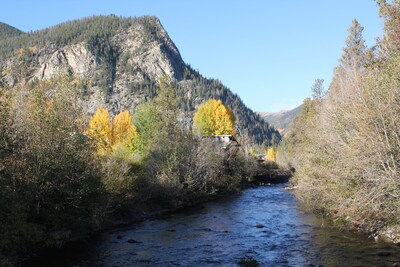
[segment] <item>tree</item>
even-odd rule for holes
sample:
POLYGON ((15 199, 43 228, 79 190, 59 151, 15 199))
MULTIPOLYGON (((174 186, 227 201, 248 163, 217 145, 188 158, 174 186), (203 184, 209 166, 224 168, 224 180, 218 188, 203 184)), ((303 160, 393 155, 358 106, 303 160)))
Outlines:
POLYGON ((172 141, 173 138, 179 138, 182 131, 182 128, 179 122, 179 116, 178 99, 175 90, 168 79, 169 78, 163 77, 160 82, 160 86, 158 89, 158 95, 153 99, 147 102, 143 103, 137 108, 134 119, 134 124, 137 128, 139 137, 137 141, 137 147, 140 153, 146 154, 152 150, 160 142, 166 142, 166 140, 172 141))
POLYGON ((96 161, 93 161, 93 154, 87 138, 82 131, 83 126, 81 101, 78 101, 80 91, 70 87, 69 81, 61 78, 55 81, 42 81, 32 85, 31 88, 19 87, 4 93, 0 92, 0 231, 2 235, 0 242, 0 265, 4 264, 4 257, 7 264, 7 257, 19 252, 23 255, 32 249, 41 248, 44 244, 58 246, 68 240, 80 238, 98 226, 103 216, 103 193, 96 161))
POLYGON ((233 113, 229 108, 222 104, 221 100, 209 99, 208 101, 200 106, 196 112, 194 118, 194 128, 197 133, 204 136, 216 135, 231 134, 235 133, 234 127, 235 119, 233 113))
POLYGON ((137 141, 136 146, 139 152, 143 154, 148 151, 151 144, 152 144, 156 134, 156 129, 159 122, 158 112, 155 105, 153 101, 149 101, 144 103, 143 103, 137 108, 133 122, 137 129, 139 136, 137 141))
POLYGON ((324 80, 322 79, 316 79, 314 84, 311 88, 312 94, 312 98, 315 100, 322 100, 324 98, 325 92, 323 84, 324 80))
POLYGON ((343 54, 340 61, 343 67, 347 67, 360 68, 366 63, 366 58, 367 58, 366 54, 367 48, 365 44, 365 41, 362 34, 364 28, 360 24, 355 18, 352 22, 352 24, 348 30, 349 34, 345 41, 345 46, 343 49, 343 54))
POLYGON ((220 100, 217 103, 214 116, 215 124, 215 134, 218 135, 229 134, 233 134, 235 133, 234 126, 234 116, 231 110, 222 104, 220 100))
POLYGON ((399 20, 400 14, 400 1, 396 0, 388 2, 387 0, 376 0, 380 8, 380 15, 384 21, 384 28, 385 32, 383 42, 381 43, 386 50, 392 51, 396 51, 400 49, 400 18, 399 20))
POLYGON ((135 126, 132 122, 132 115, 127 111, 123 111, 121 112, 113 118, 112 122, 110 122, 110 117, 108 111, 103 107, 99 107, 96 112, 90 119, 89 124, 89 128, 87 131, 87 136, 92 139, 97 149, 99 154, 103 155, 107 153, 112 151, 117 144, 121 144, 133 150, 135 146, 135 141, 137 137, 137 131, 135 126))
POLYGON ((89 126, 89 130, 88 128, 87 134, 93 141, 97 149, 100 154, 105 154, 106 152, 111 150, 112 144, 112 129, 110 126, 110 117, 108 111, 104 107, 100 107, 90 119, 89 126))
POLYGON ((113 148, 118 144, 122 144, 132 149, 133 151, 134 143, 135 138, 136 140, 137 135, 137 131, 135 125, 132 124, 132 115, 127 111, 122 111, 116 116, 114 118, 112 122, 112 140, 111 140, 113 148))
POLYGON ((276 159, 276 151, 274 147, 269 147, 266 152, 267 152, 266 159, 270 161, 274 161, 275 163, 276 159))

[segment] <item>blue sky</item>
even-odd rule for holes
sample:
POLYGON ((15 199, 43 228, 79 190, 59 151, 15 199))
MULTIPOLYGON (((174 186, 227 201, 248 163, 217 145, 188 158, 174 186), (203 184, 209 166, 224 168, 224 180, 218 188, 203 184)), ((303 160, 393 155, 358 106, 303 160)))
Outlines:
POLYGON ((317 78, 325 79, 325 87, 329 85, 333 69, 342 53, 342 48, 351 22, 355 17, 364 27, 364 36, 369 46, 373 45, 376 37, 381 35, 383 24, 378 15, 378 9, 373 0, 248 0, 128 0, 80 0, 56 1, 44 0, 38 1, 15 0, 3 2, 0 12, 0 20, 24 31, 39 30, 66 21, 93 15, 101 15, 114 14, 122 16, 131 16, 154 15, 158 17, 179 49, 184 60, 205 76, 218 79, 241 97, 245 104, 255 111, 266 111, 270 112, 293 108, 302 103, 303 99, 311 95, 310 88, 317 78))

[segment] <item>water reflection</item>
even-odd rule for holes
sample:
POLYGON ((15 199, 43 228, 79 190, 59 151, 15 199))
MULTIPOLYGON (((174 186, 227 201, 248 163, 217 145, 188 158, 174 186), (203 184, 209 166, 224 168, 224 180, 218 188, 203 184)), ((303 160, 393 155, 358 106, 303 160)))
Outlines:
MULTIPOLYGON (((239 259, 250 258, 255 259, 262 266, 400 266, 400 248, 393 245, 378 243, 359 234, 339 230, 329 227, 321 227, 322 222, 314 216, 301 212, 294 197, 283 189, 283 184, 246 190, 240 195, 206 204, 201 207, 177 213, 158 220, 149 220, 126 229, 117 230, 103 235, 102 239, 93 244, 87 244, 86 250, 78 255, 74 252, 57 261, 57 266, 69 266, 73 265, 86 266, 237 266, 239 259)), ((52 265, 47 261, 47 266, 52 265)))

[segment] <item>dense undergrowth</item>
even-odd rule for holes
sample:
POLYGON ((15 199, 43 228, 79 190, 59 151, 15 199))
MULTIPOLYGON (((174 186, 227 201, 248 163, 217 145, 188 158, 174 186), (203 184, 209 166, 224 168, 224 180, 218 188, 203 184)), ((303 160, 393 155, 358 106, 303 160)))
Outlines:
POLYGON ((291 181, 298 188, 297 195, 314 210, 328 215, 337 221, 394 241, 400 242, 400 128, 399 120, 400 114, 400 68, 400 50, 399 25, 400 5, 397 1, 390 3, 379 1, 382 16, 385 21, 385 34, 383 39, 379 40, 374 48, 368 49, 365 45, 360 24, 355 20, 349 30, 349 34, 339 66, 335 68, 334 77, 327 92, 324 92, 321 80, 317 80, 313 88, 313 99, 307 99, 304 103, 302 113, 294 122, 285 140, 281 143, 278 157, 280 162, 296 168, 296 175, 291 181))
POLYGON ((122 144, 115 145, 111 151, 99 154, 96 145, 87 135, 88 120, 82 113, 79 83, 71 76, 0 91, 0 265, 11 265, 41 248, 61 245, 66 242, 87 237, 95 231, 101 229, 113 220, 134 216, 141 206, 164 208, 175 208, 190 205, 213 196, 236 192, 240 189, 245 177, 251 176, 255 161, 246 157, 240 151, 235 158, 227 160, 227 151, 223 149, 220 143, 212 138, 202 138, 195 136, 180 123, 175 91, 167 85, 160 89, 158 96, 138 108, 133 120, 136 125, 139 136, 133 149, 122 144))

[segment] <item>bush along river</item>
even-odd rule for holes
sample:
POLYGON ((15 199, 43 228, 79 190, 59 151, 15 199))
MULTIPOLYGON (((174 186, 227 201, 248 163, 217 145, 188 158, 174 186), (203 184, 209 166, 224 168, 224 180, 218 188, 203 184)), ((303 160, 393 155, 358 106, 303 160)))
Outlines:
POLYGON ((63 248, 26 262, 25 266, 400 266, 400 247, 389 243, 377 242, 361 234, 332 227, 325 221, 311 214, 303 212, 294 196, 284 188, 285 184, 262 186, 245 190, 239 195, 206 203, 200 206, 177 212, 168 215, 104 233, 94 240, 63 248))

